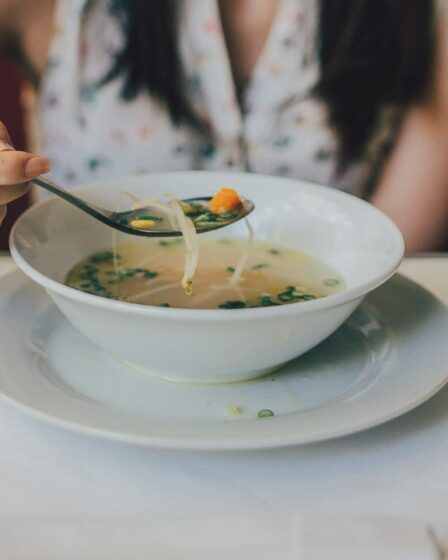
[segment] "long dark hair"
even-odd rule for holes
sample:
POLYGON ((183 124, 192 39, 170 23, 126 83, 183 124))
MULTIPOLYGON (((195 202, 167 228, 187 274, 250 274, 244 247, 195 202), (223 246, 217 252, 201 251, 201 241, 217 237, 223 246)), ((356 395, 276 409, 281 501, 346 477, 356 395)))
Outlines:
MULTIPOLYGON (((328 105, 331 123, 338 134, 340 147, 340 162, 342 166, 360 157, 374 128, 380 109, 385 104, 393 104, 404 108, 423 99, 431 78, 434 44, 433 15, 433 0, 320 0, 319 31, 317 41, 321 76, 314 93, 328 105)), ((203 130, 202 125, 190 106, 185 94, 183 70, 177 45, 179 9, 183 0, 111 0, 117 16, 121 19, 127 39, 107 79, 124 76, 123 96, 130 100, 142 92, 147 92, 161 100, 166 106, 174 123, 186 123, 203 130)))

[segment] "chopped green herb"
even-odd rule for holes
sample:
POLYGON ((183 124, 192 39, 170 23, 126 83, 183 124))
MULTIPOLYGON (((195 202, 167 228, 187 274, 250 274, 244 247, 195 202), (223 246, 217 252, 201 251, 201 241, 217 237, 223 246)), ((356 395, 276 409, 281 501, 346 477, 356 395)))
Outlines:
POLYGON ((307 301, 316 299, 316 296, 312 294, 308 293, 304 293, 306 294, 297 294, 295 295, 295 299, 297 299, 307 301))
POLYGON ((208 212, 207 208, 199 204, 195 203, 187 203, 184 207, 184 212, 186 216, 191 218, 193 219, 203 214, 208 212))
POLYGON ((84 268, 85 271, 92 272, 98 272, 99 270, 98 268, 90 264, 85 264, 83 268, 84 268))
POLYGON ((85 280, 90 280, 95 279, 98 273, 98 271, 96 270, 87 270, 82 274, 80 275, 80 279, 85 280))
POLYGON ((158 272, 152 271, 147 269, 135 268, 131 268, 127 269, 121 269, 117 271, 107 271, 105 274, 113 279, 108 282, 111 284, 117 283, 129 278, 137 277, 138 278, 145 278, 150 279, 154 278, 158 276, 158 272))
POLYGON ((112 293, 107 290, 107 289, 100 285, 98 281, 92 281, 92 282, 88 284, 83 284, 79 286, 87 293, 89 293, 95 295, 99 295, 108 298, 113 298, 113 297, 112 293))
POLYGON ((258 411, 257 416, 260 418, 270 417, 274 416, 274 412, 272 410, 268 409, 262 409, 258 411))
POLYGON ((219 218, 217 215, 207 212, 203 214, 202 214, 197 218, 193 221, 196 223, 208 222, 215 223, 221 220, 219 218))
POLYGON ((171 307, 170 304, 166 303, 162 303, 158 306, 161 307, 167 308, 171 307))
POLYGON ((306 301, 316 299, 316 295, 309 293, 296 293, 296 286, 287 286, 285 291, 281 292, 277 294, 277 298, 282 302, 289 302, 293 301, 298 300, 306 301))
POLYGON ((193 210, 185 212, 184 212, 186 217, 188 217, 194 220, 197 217, 201 215, 200 212, 193 210))
POLYGON ((277 297, 280 301, 285 302, 293 301, 295 298, 294 294, 295 288, 294 286, 288 286, 285 291, 281 292, 277 294, 277 297))
MULTIPOLYGON (((97 253, 90 258, 90 262, 95 264, 112 263, 114 260, 114 253, 111 251, 105 251, 97 253)), ((120 259, 119 255, 117 255, 117 259, 120 259)))
POLYGON ((202 221, 194 221, 197 230, 200 231, 201 229, 210 228, 214 228, 218 225, 219 226, 221 222, 215 221, 204 220, 202 221))
POLYGON ((137 215, 131 218, 133 219, 132 220, 154 221, 163 221, 163 218, 159 216, 147 215, 137 215))
POLYGON ((270 295, 268 294, 263 294, 257 298, 260 306, 263 307, 275 306, 280 305, 272 300, 270 295))
POLYGON ((223 213, 219 214, 219 218, 223 220, 231 220, 235 219, 238 215, 238 212, 226 212, 228 213, 223 213))
POLYGON ((280 255, 281 253, 281 251, 275 248, 271 248, 273 249, 269 249, 267 252, 273 255, 280 255))
POLYGON ((259 263, 261 264, 257 264, 252 267, 252 270, 257 270, 265 268, 269 266, 270 265, 263 263, 259 263))
POLYGON ((219 308, 224 309, 238 309, 245 308, 248 306, 245 302, 238 300, 234 301, 227 301, 224 303, 219 305, 219 308))
POLYGON ((340 284, 340 280, 335 278, 328 278, 324 280, 324 285, 331 287, 332 287, 336 286, 340 284))
POLYGON ((225 224, 230 221, 236 218, 239 215, 235 212, 229 212, 221 214, 217 214, 212 212, 205 207, 193 207, 187 209, 186 215, 191 218, 192 218, 197 228, 203 228, 212 227, 221 224, 225 224))
POLYGON ((170 241, 171 240, 167 240, 163 239, 159 241, 159 245, 163 247, 170 247, 178 245, 182 243, 182 239, 178 238, 175 239, 170 241))
POLYGON ((228 268, 227 266, 227 270, 229 273, 233 273, 235 272, 235 268, 230 266, 228 268))

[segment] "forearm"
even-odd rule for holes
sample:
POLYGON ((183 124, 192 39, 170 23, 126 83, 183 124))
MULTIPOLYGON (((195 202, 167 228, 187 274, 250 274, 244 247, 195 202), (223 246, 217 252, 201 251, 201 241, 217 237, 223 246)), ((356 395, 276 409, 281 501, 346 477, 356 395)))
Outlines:
POLYGON ((407 252, 440 249, 448 244, 448 123, 444 122, 443 116, 423 107, 410 110, 406 118, 396 147, 385 169, 379 184, 372 198, 371 202, 391 217, 401 229, 405 239, 407 252))

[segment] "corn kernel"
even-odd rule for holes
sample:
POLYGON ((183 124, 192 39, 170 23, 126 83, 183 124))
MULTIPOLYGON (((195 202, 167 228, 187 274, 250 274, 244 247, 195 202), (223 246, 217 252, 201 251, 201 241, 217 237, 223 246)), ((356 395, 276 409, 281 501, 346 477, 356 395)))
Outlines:
POLYGON ((131 227, 138 229, 149 229, 153 228, 156 224, 157 223, 153 220, 143 220, 135 219, 130 222, 131 227))
POLYGON ((227 408, 228 412, 232 415, 237 415, 241 413, 241 411, 240 407, 234 404, 227 406, 227 408))

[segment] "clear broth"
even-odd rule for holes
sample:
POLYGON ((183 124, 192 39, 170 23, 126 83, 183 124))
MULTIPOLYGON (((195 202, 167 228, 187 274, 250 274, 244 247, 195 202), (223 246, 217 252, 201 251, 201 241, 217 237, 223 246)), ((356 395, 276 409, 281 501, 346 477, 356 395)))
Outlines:
POLYGON ((258 242, 252 244, 248 260, 240 281, 233 286, 230 282, 234 269, 248 241, 233 239, 200 240, 200 252, 199 265, 194 278, 192 295, 187 295, 180 285, 185 257, 185 247, 182 239, 168 240, 148 240, 119 246, 117 250, 118 256, 116 261, 112 250, 98 252, 77 264, 67 275, 66 284, 82 291, 117 300, 145 305, 197 309, 229 309, 251 307, 261 307, 302 302, 322 297, 342 291, 346 287, 343 278, 335 271, 309 255, 280 245, 258 242))

